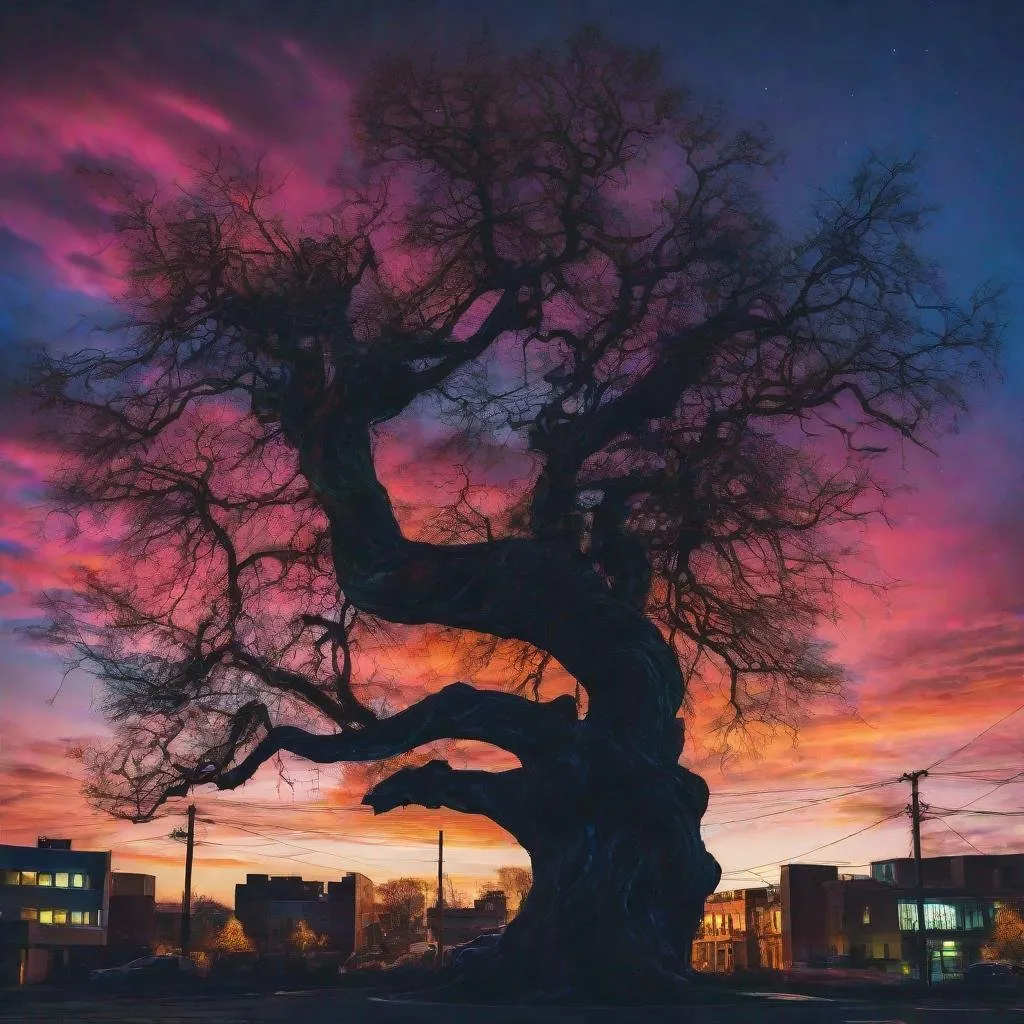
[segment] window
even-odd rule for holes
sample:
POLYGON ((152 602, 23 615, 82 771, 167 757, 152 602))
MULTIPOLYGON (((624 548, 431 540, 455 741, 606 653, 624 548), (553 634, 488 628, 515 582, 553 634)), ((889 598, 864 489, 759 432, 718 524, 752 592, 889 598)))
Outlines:
POLYGON ((20 871, 21 879, 20 885, 37 885, 36 872, 32 871, 20 871))
POLYGON ((72 875, 71 882, 73 887, 78 888, 86 887, 86 877, 82 874, 76 873, 72 875))
POLYGON ((34 908, 21 908, 20 913, 20 920, 25 921, 33 921, 38 920, 39 914, 38 910, 34 908))
POLYGON ((53 924, 53 911, 49 909, 40 910, 38 919, 40 924, 47 924, 45 925, 53 924))
POLYGON ((69 874, 65 872, 58 872, 55 876, 55 884, 57 887, 66 888, 69 886, 69 874))
POLYGON ((985 919, 984 908, 982 904, 977 902, 968 902, 963 905, 963 927, 967 930, 985 930, 985 919))
POLYGON ((955 931, 957 926, 956 916, 956 908, 953 904, 935 903, 926 903, 924 908, 925 912, 925 930, 940 930, 955 931))
POLYGON ((83 925, 83 913, 79 910, 74 910, 70 912, 72 926, 73 925, 83 925))
POLYGON ((53 877, 51 873, 45 873, 39 872, 37 883, 40 886, 53 886, 53 877))
POLYGON ((10 885, 20 885, 20 872, 15 870, 6 870, 0 873, 0 880, 3 884, 10 885))
POLYGON ((870 925, 871 921, 870 906, 864 906, 862 913, 862 925, 870 925))
POLYGON ((890 945, 887 943, 883 943, 883 957, 886 961, 890 959, 890 945))
POLYGON ((68 910, 53 910, 53 923, 57 925, 66 925, 68 918, 68 910))

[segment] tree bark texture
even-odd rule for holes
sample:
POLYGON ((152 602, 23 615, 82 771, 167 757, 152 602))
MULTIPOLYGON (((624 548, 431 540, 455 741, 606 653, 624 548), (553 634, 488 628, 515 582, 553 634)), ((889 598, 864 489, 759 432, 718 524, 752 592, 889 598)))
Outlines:
MULTIPOLYGON (((369 428, 349 422, 345 429, 323 420, 294 426, 304 470, 317 489, 330 519, 335 565, 341 587, 356 606, 394 622, 445 624, 529 642, 555 656, 588 692, 588 715, 580 722, 568 697, 540 706, 515 697, 507 708, 471 687, 447 687, 445 713, 432 719, 439 734, 487 741, 515 752, 523 768, 505 772, 454 771, 443 761, 400 771, 368 793, 365 800, 379 812, 410 803, 484 814, 509 831, 532 856, 534 888, 494 954, 461 982, 472 989, 517 999, 636 1002, 673 998, 686 988, 692 939, 706 898, 717 886, 722 872, 699 835, 709 793, 704 781, 678 764, 684 740, 678 714, 684 683, 675 654, 643 612, 615 596, 580 555, 554 542, 527 539, 447 546, 413 543, 402 536, 387 495, 374 473, 369 428), (457 703, 474 710, 448 714, 457 703)), ((352 736, 370 748, 382 722, 352 736)))

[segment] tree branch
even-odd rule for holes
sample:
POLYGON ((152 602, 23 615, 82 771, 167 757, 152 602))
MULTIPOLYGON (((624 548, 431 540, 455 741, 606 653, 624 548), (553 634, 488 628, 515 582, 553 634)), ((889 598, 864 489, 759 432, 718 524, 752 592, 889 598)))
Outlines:
POLYGON ((272 728, 243 760, 227 771, 209 772, 200 781, 215 783, 219 789, 232 789, 248 780, 263 763, 283 750, 318 763, 372 761, 393 757, 439 739, 462 739, 486 742, 512 752, 525 763, 556 750, 571 739, 576 722, 574 701, 567 697, 540 704, 512 694, 479 690, 464 683, 455 683, 392 716, 336 734, 312 734, 289 725, 272 728))
POLYGON ((484 815, 504 828, 520 841, 529 841, 529 816, 527 810, 528 783, 523 769, 495 772, 475 770, 455 770, 444 760, 433 760, 420 767, 402 769, 376 785, 364 796, 362 803, 372 807, 376 815, 411 804, 432 808, 446 807, 465 813, 484 815))

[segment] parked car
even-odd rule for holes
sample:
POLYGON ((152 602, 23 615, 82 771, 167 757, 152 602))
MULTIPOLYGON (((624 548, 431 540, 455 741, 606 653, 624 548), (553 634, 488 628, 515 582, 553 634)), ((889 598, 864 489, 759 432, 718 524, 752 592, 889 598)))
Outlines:
POLYGON ((1015 992, 1024 990, 1024 967, 1005 961, 992 961, 972 964, 965 969, 963 977, 966 985, 971 989, 980 993, 1015 992))
POLYGON ((118 967, 94 970, 90 974, 90 982, 96 986, 115 988, 145 988, 153 989, 192 984, 199 980, 200 973, 197 967, 189 958, 176 955, 153 955, 139 958, 118 967))
POLYGON ((352 953, 338 969, 339 974, 348 974, 360 971, 383 969, 384 963, 384 951, 378 947, 373 947, 364 951, 352 953))
POLYGON ((451 954, 451 965, 458 970, 468 967, 494 954, 502 938, 503 932, 492 932, 480 935, 466 943, 454 948, 451 954))

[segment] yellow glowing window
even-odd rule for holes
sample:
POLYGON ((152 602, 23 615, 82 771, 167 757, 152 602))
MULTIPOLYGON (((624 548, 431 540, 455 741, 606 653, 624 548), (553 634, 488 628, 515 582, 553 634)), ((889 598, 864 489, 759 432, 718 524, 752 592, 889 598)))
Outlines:
POLYGON ((79 910, 73 910, 71 913, 71 925, 79 925, 83 924, 83 912, 79 910))
POLYGON ((85 875, 78 873, 72 875, 72 886, 78 888, 85 887, 85 875))
POLYGON ((864 906, 862 914, 862 922, 865 926, 871 924, 870 907, 864 906))
POLYGON ((38 920, 39 914, 38 910, 34 908, 21 908, 20 913, 20 920, 25 921, 29 921, 38 920))
POLYGON ((39 924, 53 924, 53 911, 49 909, 39 910, 39 924))
POLYGON ((66 925, 68 917, 68 910, 53 910, 53 923, 59 925, 66 925))
POLYGON ((40 886, 53 886, 53 877, 51 873, 39 873, 37 884, 40 886))
POLYGON ((6 870, 0 874, 5 885, 21 885, 20 872, 15 870, 6 870))
POLYGON ((37 879, 36 872, 32 871, 21 871, 21 885, 37 885, 37 879))
POLYGON ((64 872, 59 872, 55 874, 55 885, 58 887, 67 888, 69 885, 69 874, 64 872))

